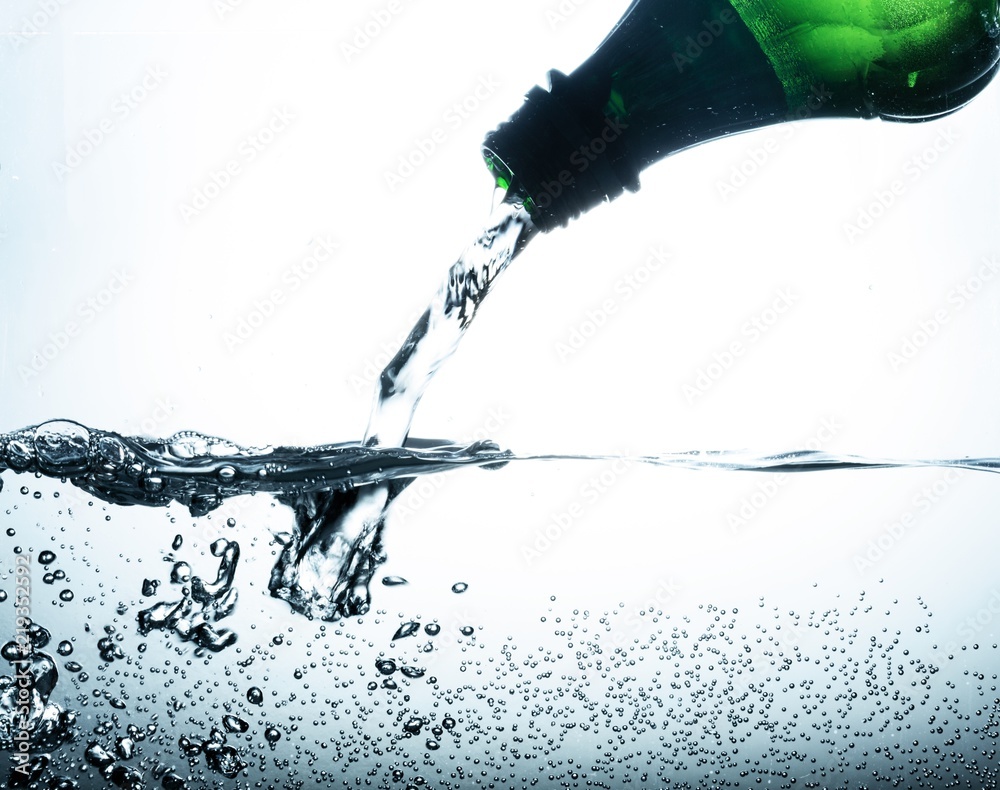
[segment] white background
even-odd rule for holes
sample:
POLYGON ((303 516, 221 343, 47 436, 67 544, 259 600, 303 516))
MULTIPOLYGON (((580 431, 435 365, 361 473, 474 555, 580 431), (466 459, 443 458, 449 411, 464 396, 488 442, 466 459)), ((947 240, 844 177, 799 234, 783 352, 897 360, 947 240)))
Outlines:
MULTIPOLYGON (((589 55, 628 3, 458 2, 281 3, 134 5, 106 2, 44 4, 17 0, 3 41, 0 176, 0 393, 3 431, 61 416, 130 434, 195 429, 250 444, 346 441, 360 438, 369 415, 372 381, 488 213, 493 187, 478 154, 483 135, 519 107, 523 94, 553 67, 568 72, 589 55), (338 254, 293 292, 286 277, 320 236, 337 240, 338 254), (181 209, 232 159, 241 172, 203 211, 186 222, 181 209), (232 347, 225 339, 277 287, 285 300, 246 341, 232 347), (278 109, 295 119, 251 162, 240 153, 278 109), (400 185, 386 179, 437 128, 446 138, 400 185), (103 119, 114 127, 68 174, 57 169, 103 119), (129 284, 96 315, 85 308, 122 269, 129 284), (118 97, 139 87, 150 70, 166 75, 126 114, 118 97), (347 50, 373 14, 391 18, 366 45, 347 50), (450 123, 454 103, 479 104, 461 124, 450 123), (55 354, 51 346, 71 321, 80 331, 55 354), (481 84, 497 85, 483 101, 469 99, 481 84)), ((569 228, 537 239, 498 283, 461 347, 433 383, 414 421, 413 435, 458 440, 487 433, 513 451, 618 453, 712 448, 791 449, 818 435, 825 418, 839 426, 826 450, 900 457, 1000 455, 999 283, 991 282, 959 311, 948 295, 1000 251, 999 84, 964 110, 933 125, 821 120, 737 137, 683 153, 645 171, 642 191, 595 210, 569 228), (693 403, 683 390, 736 340, 746 352, 693 403), (914 358, 894 371, 889 357, 941 309, 949 320, 914 358), (844 230, 896 180, 904 189, 872 227, 852 240, 844 230), (784 291, 795 294, 794 306, 756 343, 742 331, 784 291), (669 251, 671 261, 626 301, 615 283, 644 267, 652 248, 669 251), (582 348, 567 356, 559 350, 609 298, 616 311, 582 348), (769 148, 767 159, 735 194, 721 194, 732 173, 769 148), (913 157, 931 165, 914 180, 913 157)), ((802 483, 796 520, 816 518, 815 506, 842 497, 834 529, 857 528, 858 536, 832 545, 845 573, 856 549, 911 507, 912 496, 925 477, 864 476, 802 483)), ((757 479, 674 477, 643 471, 627 502, 662 526, 662 496, 702 531, 706 552, 757 479)), ((551 492, 507 476, 501 492, 477 477, 478 496, 495 496, 488 517, 511 534, 485 547, 519 562, 542 524, 577 500, 590 472, 567 471, 564 489, 551 492)), ((995 482, 978 479, 954 510, 938 513, 985 532, 991 528, 979 505, 995 495, 995 482)), ((563 562, 654 562, 597 540, 562 553, 563 562)), ((586 515, 606 531, 627 511, 624 499, 606 498, 586 515)), ((775 568, 796 568, 797 545, 775 542, 767 549, 775 568)), ((732 557, 734 568, 751 555, 753 541, 741 538, 732 557)), ((808 547, 817 557, 832 551, 822 540, 808 547)), ((655 530, 670 547, 679 533, 655 530)), ((443 500, 457 508, 458 485, 443 500)))

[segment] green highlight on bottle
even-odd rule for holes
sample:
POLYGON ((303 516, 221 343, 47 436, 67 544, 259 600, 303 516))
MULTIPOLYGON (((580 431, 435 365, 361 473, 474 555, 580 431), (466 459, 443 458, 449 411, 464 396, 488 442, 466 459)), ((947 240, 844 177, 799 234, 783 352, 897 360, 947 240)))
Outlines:
POLYGON ((897 120, 922 120, 951 112, 970 98, 962 89, 984 76, 992 59, 995 64, 1000 8, 996 0, 775 0, 729 0, 757 40, 786 91, 790 107, 799 105, 814 85, 822 85, 842 96, 847 95, 876 114, 897 120))

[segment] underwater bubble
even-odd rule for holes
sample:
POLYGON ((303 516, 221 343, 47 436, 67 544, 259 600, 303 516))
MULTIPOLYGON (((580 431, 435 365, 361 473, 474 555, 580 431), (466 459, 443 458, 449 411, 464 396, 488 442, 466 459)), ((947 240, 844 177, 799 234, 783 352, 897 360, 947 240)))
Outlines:
POLYGON ((382 579, 382 584, 388 587, 406 585, 409 583, 405 578, 398 576, 387 576, 382 579))
POLYGON ((205 757, 210 769, 228 778, 234 778, 248 766, 240 757, 239 753, 231 746, 214 743, 207 743, 204 748, 205 757))
POLYGON ((397 670, 397 666, 396 662, 390 659, 377 660, 375 665, 378 672, 384 675, 391 675, 397 670))
POLYGON ((453 593, 460 594, 466 592, 468 588, 468 584, 464 582, 458 582, 452 585, 451 590, 453 593))
POLYGON ((51 633, 44 627, 36 623, 32 623, 28 628, 28 634, 30 642, 35 649, 40 649, 45 647, 51 640, 51 633))
POLYGON ((0 657, 11 663, 22 661, 31 656, 31 650, 29 645, 12 640, 0 647, 0 657))
POLYGON ((264 697, 263 691, 258 687, 251 687, 247 692, 247 699, 251 704, 258 705, 262 705, 264 697))
POLYGON ((171 569, 170 580, 176 584, 181 584, 190 581, 192 573, 190 565, 187 563, 182 561, 174 564, 171 569))
POLYGON ((168 771, 161 779, 161 787, 165 790, 186 790, 186 784, 182 778, 172 771, 168 771))
POLYGON ((113 470, 117 470, 124 466, 127 456, 126 449, 118 438, 107 436, 102 436, 95 442, 96 452, 97 456, 104 466, 113 470))
POLYGON ((84 471, 88 468, 90 445, 90 432, 83 426, 67 420, 53 420, 37 426, 34 432, 34 444, 40 466, 57 473, 71 474, 84 471))
POLYGON ((130 737, 120 737, 116 740, 115 751, 120 759, 131 759, 135 753, 135 743, 130 737))
POLYGON ((245 721, 233 715, 225 715, 223 718, 223 725, 230 733, 243 733, 247 732, 249 728, 249 724, 245 721))
POLYGON ((411 621, 401 625, 397 630, 391 639, 396 640, 409 637, 419 632, 421 623, 415 621, 411 621))
POLYGON ((39 553, 38 558, 39 564, 46 565, 50 564, 56 560, 56 554, 49 550, 44 550, 39 553))
POLYGON ((403 726, 403 729, 407 732, 413 735, 419 734, 423 725, 422 719, 414 717, 408 720, 403 726))

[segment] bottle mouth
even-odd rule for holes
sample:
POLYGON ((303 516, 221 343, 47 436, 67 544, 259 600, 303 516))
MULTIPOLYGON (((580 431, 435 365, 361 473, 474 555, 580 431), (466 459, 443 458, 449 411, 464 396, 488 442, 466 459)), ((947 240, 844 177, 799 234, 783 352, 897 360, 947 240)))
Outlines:
POLYGON ((614 199, 624 191, 635 191, 639 188, 637 163, 633 159, 625 133, 630 124, 621 119, 609 120, 605 112, 611 93, 610 77, 599 77, 582 67, 569 76, 553 70, 549 75, 550 89, 535 86, 525 97, 524 103, 509 119, 487 135, 482 147, 483 157, 498 186, 507 190, 509 201, 521 202, 538 228, 544 231, 563 226, 598 204, 614 199), (607 130, 612 122, 616 125, 612 134, 607 130))
POLYGON ((524 209, 534 218, 536 207, 534 200, 521 189, 516 176, 510 166, 494 151, 485 145, 482 150, 483 157, 489 171, 493 175, 496 187, 505 191, 505 201, 514 201, 523 205, 524 209))

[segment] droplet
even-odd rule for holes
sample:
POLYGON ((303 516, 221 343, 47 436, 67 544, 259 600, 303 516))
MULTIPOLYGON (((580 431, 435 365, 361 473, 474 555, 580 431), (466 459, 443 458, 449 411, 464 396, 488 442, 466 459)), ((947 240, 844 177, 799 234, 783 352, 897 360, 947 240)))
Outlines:
POLYGON ((281 737, 280 731, 273 727, 270 727, 265 730, 264 736, 267 741, 273 745, 279 741, 281 737))
POLYGON ((403 624, 396 631, 392 639, 396 640, 412 636, 418 632, 420 628, 420 623, 415 621, 411 621, 403 624))
POLYGON ((460 633, 464 636, 472 636, 474 633, 474 628, 471 626, 462 626, 460 629, 460 633))
POLYGON ((378 672, 387 676, 392 674, 398 669, 395 661, 388 659, 377 660, 375 665, 378 672))
POLYGON ((426 634, 430 636, 435 636, 440 633, 441 628, 439 624, 435 623, 428 623, 424 629, 426 634))
POLYGON ((182 547, 183 543, 183 539, 182 535, 178 534, 172 540, 171 547, 174 551, 178 550, 182 547))
POLYGON ((382 578, 382 584, 389 587, 409 584, 405 578, 398 576, 387 576, 382 578))
POLYGON ((73 591, 69 589, 65 589, 59 593, 59 597, 62 601, 66 602, 70 602, 74 599, 74 595, 73 591))
POLYGON ((67 640, 62 640, 57 647, 57 651, 59 655, 64 656, 72 655, 73 649, 72 643, 67 640))
POLYGON ((259 687, 251 687, 247 692, 247 699, 251 704, 258 705, 262 705, 264 697, 263 692, 259 687))
POLYGON ((421 677, 425 674, 426 670, 410 666, 403 666, 400 671, 405 676, 412 679, 417 679, 421 677))
POLYGON ((468 584, 464 582, 458 582, 453 584, 451 588, 452 592, 458 594, 464 593, 468 588, 468 584))
POLYGON ((56 557, 55 553, 49 550, 44 550, 39 553, 38 558, 39 563, 43 565, 48 565, 55 561, 56 557))

